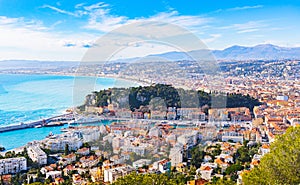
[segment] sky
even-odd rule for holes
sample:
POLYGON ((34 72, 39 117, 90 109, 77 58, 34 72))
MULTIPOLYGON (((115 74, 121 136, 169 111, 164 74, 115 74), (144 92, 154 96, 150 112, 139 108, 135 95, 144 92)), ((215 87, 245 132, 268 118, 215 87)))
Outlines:
MULTIPOLYGON (((126 25, 143 21, 157 21, 174 24, 188 30, 195 35, 210 49, 223 49, 234 45, 251 46, 262 44, 272 44, 287 47, 300 47, 300 23, 300 0, 294 0, 230 0, 212 0, 208 1, 198 0, 183 1, 179 0, 153 0, 149 1, 133 0, 106 0, 102 1, 94 0, 23 0, 0 0, 0 60, 34 60, 57 61, 80 61, 89 48, 93 47, 98 39, 112 31, 126 25)), ((145 44, 139 52, 129 48, 123 57, 127 58, 165 52, 174 50, 174 48, 145 44)))

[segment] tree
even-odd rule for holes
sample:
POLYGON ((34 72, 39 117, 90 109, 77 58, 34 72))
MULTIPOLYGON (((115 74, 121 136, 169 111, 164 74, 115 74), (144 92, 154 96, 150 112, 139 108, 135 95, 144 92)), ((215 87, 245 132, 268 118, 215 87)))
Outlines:
POLYGON ((251 160, 251 158, 248 147, 243 146, 241 147, 237 150, 236 156, 235 154, 236 161, 243 162, 241 163, 250 162, 251 160))
POLYGON ((291 127, 287 129, 286 133, 276 138, 275 142, 271 144, 270 153, 265 154, 261 160, 260 165, 249 172, 243 175, 243 180, 244 184, 262 185, 267 184, 300 184, 300 175, 299 177, 300 171, 300 127, 291 127))
POLYGON ((234 164, 232 165, 227 168, 226 169, 225 171, 226 175, 231 175, 237 172, 238 171, 240 171, 244 169, 244 167, 242 165, 238 164, 234 164))
POLYGON ((69 145, 67 143, 65 146, 64 154, 67 155, 69 154, 69 145))
POLYGON ((234 185, 237 183, 235 181, 223 179, 217 178, 213 178, 211 182, 205 184, 208 185, 234 185))
POLYGON ((187 179, 185 175, 180 173, 171 173, 167 175, 168 174, 139 174, 133 173, 131 174, 126 176, 118 179, 112 184, 115 185, 137 185, 135 184, 144 185, 184 185, 187 183, 187 179))
POLYGON ((30 175, 29 182, 29 184, 33 183, 33 179, 30 175))
POLYGON ((29 184, 30 185, 44 185, 44 183, 40 182, 36 182, 29 184))
POLYGON ((45 183, 48 184, 49 184, 54 181, 53 180, 52 176, 49 176, 46 180, 45 178, 45 183))
POLYGON ((238 164, 234 164, 230 166, 225 170, 225 174, 228 175, 230 175, 230 179, 233 181, 237 181, 235 180, 239 177, 238 176, 237 172, 243 170, 244 168, 243 166, 237 163, 238 164))
POLYGON ((83 143, 82 147, 90 148, 90 147, 89 143, 85 142, 86 143, 83 143))
POLYGON ((198 168, 200 167, 202 162, 205 155, 205 152, 202 150, 204 149, 199 146, 194 147, 191 151, 191 155, 192 157, 191 161, 191 165, 196 166, 194 167, 198 168))

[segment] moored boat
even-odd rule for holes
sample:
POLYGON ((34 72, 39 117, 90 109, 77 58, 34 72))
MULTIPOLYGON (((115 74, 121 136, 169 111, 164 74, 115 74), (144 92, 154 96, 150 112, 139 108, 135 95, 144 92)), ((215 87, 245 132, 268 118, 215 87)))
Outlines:
POLYGON ((44 125, 46 127, 62 126, 66 123, 60 122, 51 122, 44 125))

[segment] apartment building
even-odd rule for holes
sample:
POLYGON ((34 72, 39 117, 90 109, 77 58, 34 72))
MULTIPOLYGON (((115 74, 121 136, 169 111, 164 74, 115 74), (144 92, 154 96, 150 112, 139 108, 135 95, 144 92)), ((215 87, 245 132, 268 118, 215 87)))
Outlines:
POLYGON ((32 146, 27 147, 27 151, 28 155, 32 160, 33 162, 37 162, 39 165, 43 165, 47 164, 47 156, 45 152, 38 146, 30 145, 32 146))
POLYGON ((27 170, 27 161, 25 157, 16 157, 18 158, 13 158, 1 159, 0 162, 0 175, 7 174, 11 174, 18 173, 18 172, 27 170))

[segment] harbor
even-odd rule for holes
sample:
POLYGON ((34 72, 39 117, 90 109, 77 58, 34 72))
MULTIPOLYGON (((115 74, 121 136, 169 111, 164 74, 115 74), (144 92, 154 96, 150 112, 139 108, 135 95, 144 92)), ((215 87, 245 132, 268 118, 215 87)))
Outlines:
POLYGON ((61 126, 68 123, 70 121, 74 120, 74 118, 73 113, 66 113, 68 114, 64 114, 48 118, 39 120, 37 121, 26 123, 20 123, 20 124, 4 126, 0 127, 0 133, 5 132, 17 130, 20 130, 30 128, 39 128, 44 126, 48 127, 53 126, 61 126))

